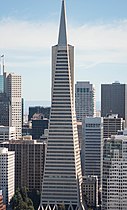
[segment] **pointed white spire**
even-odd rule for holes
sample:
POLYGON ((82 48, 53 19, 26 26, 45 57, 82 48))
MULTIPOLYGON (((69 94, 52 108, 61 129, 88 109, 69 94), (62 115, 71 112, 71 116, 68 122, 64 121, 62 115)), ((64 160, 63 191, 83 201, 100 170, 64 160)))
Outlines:
POLYGON ((66 46, 67 44, 67 39, 66 24, 66 17, 65 4, 65 0, 62 0, 62 6, 61 15, 60 26, 59 30, 58 45, 61 46, 66 46))

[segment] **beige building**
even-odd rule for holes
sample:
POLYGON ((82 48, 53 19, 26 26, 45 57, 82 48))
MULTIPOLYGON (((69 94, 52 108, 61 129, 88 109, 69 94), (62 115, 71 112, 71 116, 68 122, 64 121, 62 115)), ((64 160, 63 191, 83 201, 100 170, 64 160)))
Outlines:
POLYGON ((29 188, 29 190, 35 189, 40 191, 42 187, 42 180, 44 167, 45 155, 45 143, 39 143, 35 140, 30 140, 30 138, 27 140, 14 140, 7 142, 2 143, 4 144, 0 144, 0 146, 6 147, 11 151, 15 151, 15 187, 18 188, 25 186, 29 188))
POLYGON ((11 103, 11 107, 10 116, 10 126, 12 126, 16 128, 16 138, 19 138, 21 136, 22 132, 22 105, 21 88, 21 76, 17 75, 13 73, 4 73, 5 79, 5 91, 7 95, 8 96, 11 103))

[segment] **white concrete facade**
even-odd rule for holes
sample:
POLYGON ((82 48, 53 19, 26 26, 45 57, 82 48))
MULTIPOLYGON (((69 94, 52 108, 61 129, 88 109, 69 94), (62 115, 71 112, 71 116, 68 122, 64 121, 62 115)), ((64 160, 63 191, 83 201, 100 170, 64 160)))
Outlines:
POLYGON ((90 82, 82 81, 78 81, 75 86, 75 101, 76 113, 77 121, 82 122, 84 118, 84 117, 88 116, 89 117, 95 117, 96 113, 96 109, 95 92, 95 88, 93 84, 90 84, 90 82))
POLYGON ((103 172, 102 191, 102 210, 126 210, 127 206, 127 136, 121 135, 117 135, 105 140, 104 143, 104 147, 103 166, 103 172))
POLYGON ((3 198, 4 204, 8 204, 9 203, 11 199, 14 194, 15 190, 15 152, 10 151, 9 152, 7 148, 0 148, 0 189, 1 189, 3 194, 3 198))

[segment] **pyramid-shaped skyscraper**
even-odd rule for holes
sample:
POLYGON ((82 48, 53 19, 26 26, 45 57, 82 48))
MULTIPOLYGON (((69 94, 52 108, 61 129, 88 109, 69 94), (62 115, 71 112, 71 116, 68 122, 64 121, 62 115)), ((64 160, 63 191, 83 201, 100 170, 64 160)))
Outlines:
POLYGON ((48 139, 46 157, 44 175, 43 179, 41 200, 40 209, 58 209, 62 205, 64 205, 66 209, 82 209, 82 193, 81 188, 82 180, 81 167, 79 145, 75 112, 74 107, 74 92, 73 88, 74 84, 74 46, 68 45, 67 38, 66 21, 65 2, 66 1, 62 0, 62 7, 60 25, 58 41, 57 45, 52 47, 52 98, 50 118, 48 139))

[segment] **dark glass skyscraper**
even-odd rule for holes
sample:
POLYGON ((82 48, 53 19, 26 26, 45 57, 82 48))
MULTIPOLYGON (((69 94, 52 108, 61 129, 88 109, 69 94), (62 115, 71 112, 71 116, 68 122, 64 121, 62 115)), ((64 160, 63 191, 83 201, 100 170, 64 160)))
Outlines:
POLYGON ((101 87, 101 116, 104 117, 108 115, 106 114, 112 113, 114 114, 118 114, 119 117, 125 119, 126 121, 127 117, 127 108, 126 104, 127 96, 127 85, 125 84, 121 84, 117 82, 110 84, 102 84, 101 87))
POLYGON ((0 75, 0 93, 3 93, 4 91, 4 79, 3 75, 0 75))
POLYGON ((3 93, 4 91, 4 75, 3 77, 4 73, 4 56, 3 54, 0 58, 0 93, 3 93))

